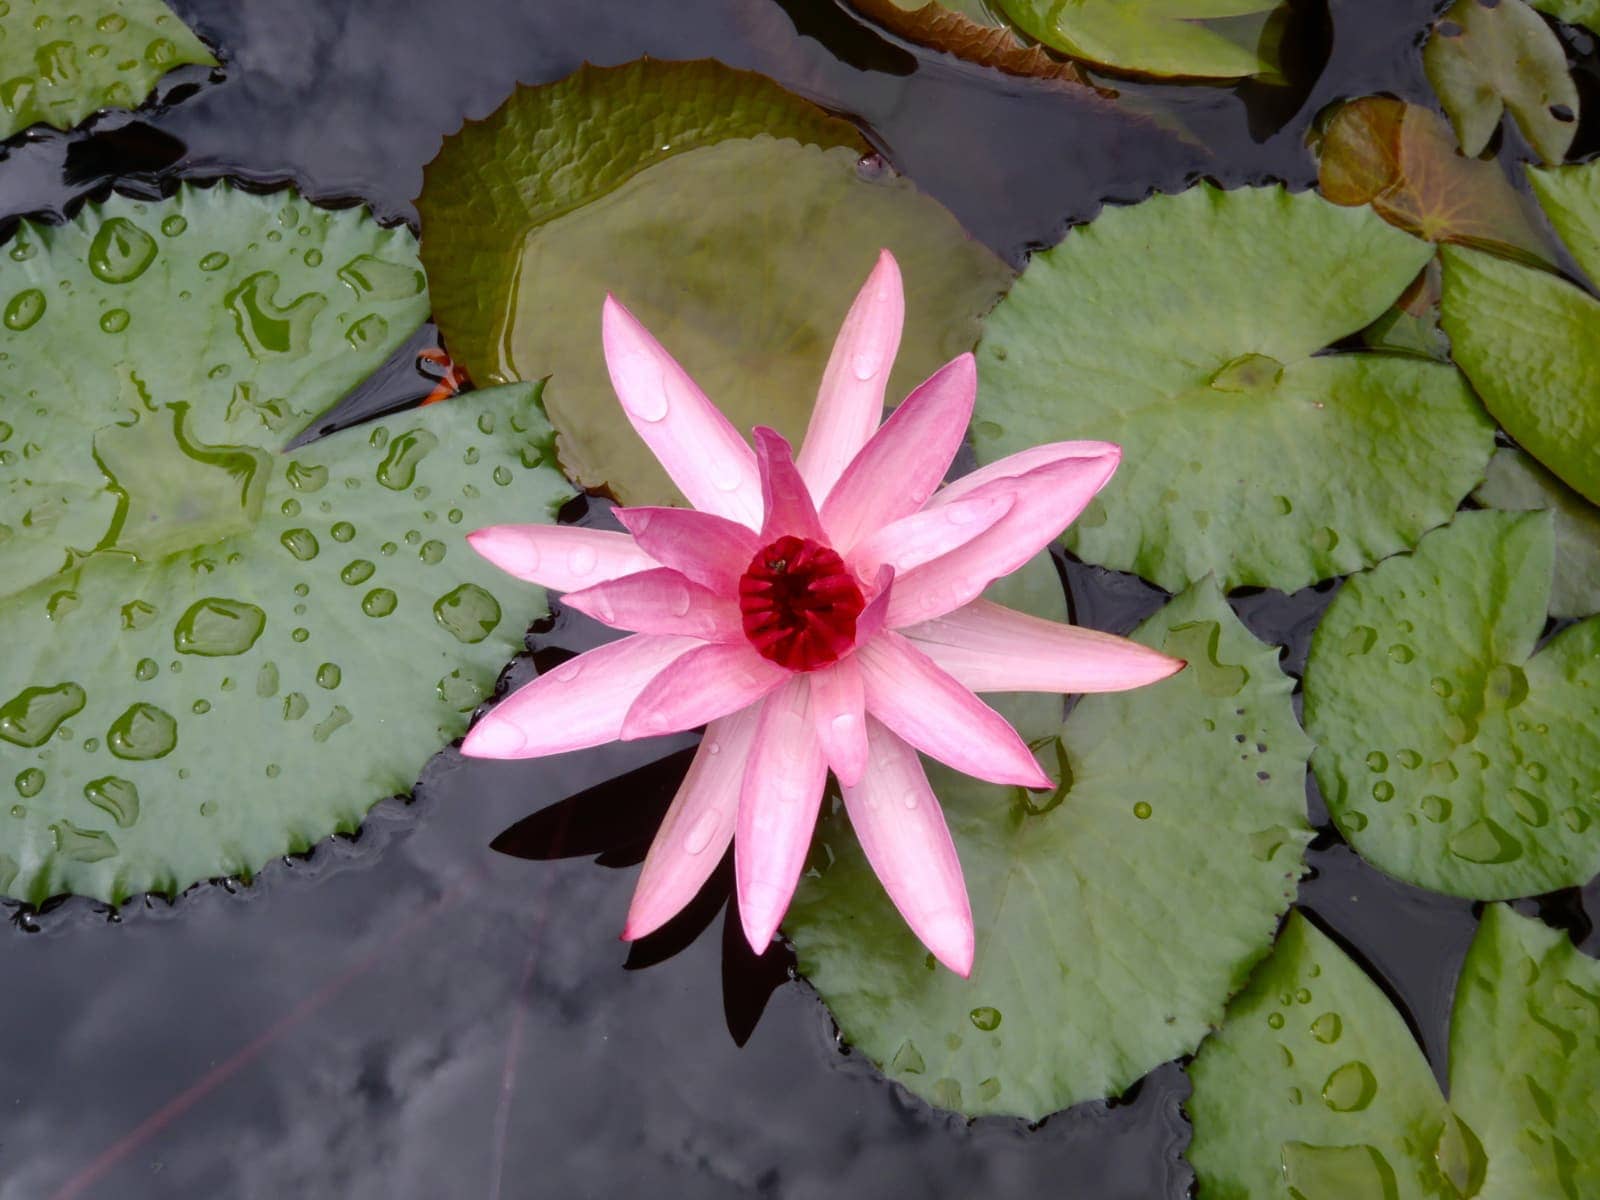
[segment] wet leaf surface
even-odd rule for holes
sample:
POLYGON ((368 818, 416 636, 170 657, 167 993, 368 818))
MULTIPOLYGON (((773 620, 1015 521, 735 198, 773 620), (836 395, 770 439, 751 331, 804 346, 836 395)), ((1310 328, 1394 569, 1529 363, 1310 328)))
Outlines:
POLYGON ((635 313, 741 430, 767 423, 799 444, 838 324, 882 247, 895 251, 907 284, 906 334, 889 390, 897 400, 945 361, 972 348, 981 316, 1012 278, 1008 267, 964 232, 946 210, 879 165, 861 169, 855 130, 764 80, 706 64, 642 64, 608 71, 587 70, 549 88, 520 90, 488 123, 468 128, 432 165, 422 202, 438 320, 453 354, 479 379, 550 379, 546 395, 565 467, 585 486, 604 487, 630 504, 674 502, 680 498, 615 401, 602 356, 598 315, 605 293, 613 293, 635 313), (614 140, 623 112, 652 105, 659 138, 614 140), (568 171, 556 171, 550 154, 580 156, 568 171))
POLYGON ((1043 0, 997 0, 1008 16, 1029 36, 1075 58, 1134 74, 1168 77, 1233 79, 1277 73, 1275 19, 1288 15, 1282 0, 1079 0, 1071 5, 1043 0))
POLYGON ((1600 510, 1572 491, 1527 455, 1513 448, 1501 448, 1491 460, 1486 479, 1473 494, 1473 499, 1483 507, 1515 512, 1548 508, 1554 515, 1555 558, 1554 577, 1549 603, 1549 615, 1560 618, 1581 617, 1600 612, 1600 510))
POLYGON ((1452 121, 1464 153, 1474 157, 1484 150, 1507 111, 1525 138, 1547 162, 1563 161, 1577 129, 1580 96, 1569 72, 1565 51, 1552 29, 1524 0, 1457 0, 1435 24, 1423 54, 1427 76, 1452 121))
POLYGON ((1403 1019, 1377 985, 1325 935, 1299 914, 1292 915, 1271 957, 1232 1004, 1221 1032, 1202 1047, 1189 1071, 1195 1090, 1187 1106, 1196 1128, 1189 1154, 1206 1195, 1256 1197, 1287 1193, 1308 1200, 1394 1200, 1501 1195, 1577 1200, 1600 1186, 1600 1164, 1586 1149, 1600 1140, 1600 1118, 1588 1091, 1600 1054, 1600 965, 1580 954, 1561 934, 1496 904, 1486 910, 1457 985, 1450 1043, 1450 1099, 1447 1103, 1403 1019))
POLYGON ((1600 868, 1600 619, 1571 626, 1533 653, 1545 623, 1553 552, 1552 520, 1546 513, 1515 513, 1463 512, 1452 525, 1426 536, 1413 555, 1396 557, 1346 583, 1313 637, 1305 682, 1305 727, 1319 745, 1312 762, 1330 813, 1358 854, 1406 882, 1451 894, 1487 900, 1534 895, 1584 883, 1600 868))
POLYGON ((1061 787, 1051 796, 976 782, 935 767, 929 771, 961 856, 977 929, 977 963, 969 981, 934 966, 881 891, 841 811, 823 820, 809 873, 785 923, 804 974, 824 997, 843 1033, 891 1077, 940 1108, 1038 1117, 1080 1101, 1115 1095, 1158 1064, 1194 1049, 1270 943, 1280 915, 1293 899, 1309 832, 1304 819, 1303 768, 1308 746, 1295 721, 1275 653, 1244 631, 1213 584, 1200 584, 1153 615, 1134 636, 1189 660, 1190 668, 1162 684, 1124 694, 1084 697, 1060 726, 1054 697, 1033 696, 1005 708, 1061 787))
POLYGON ((1105 214, 1038 255, 985 324, 973 438, 981 462, 1062 438, 1103 438, 1123 445, 1119 474, 1067 533, 1067 546, 1088 562, 1134 571, 1172 591, 1213 573, 1223 584, 1294 588, 1363 567, 1414 544, 1424 531, 1445 521, 1481 475, 1492 448, 1492 427, 1457 370, 1410 355, 1320 352, 1379 317, 1427 263, 1432 249, 1367 212, 1272 188, 1223 192, 1204 186, 1105 214))
POLYGON ((161 0, 11 0, 0 14, 0 139, 39 123, 67 130, 102 108, 135 108, 144 102, 164 75, 183 64, 218 65, 208 49, 161 0))
POLYGON ((156 203, 115 197, 63 227, 23 226, 0 273, 12 319, 0 333, 0 553, 5 583, 0 609, 0 751, 15 797, 0 825, 0 891, 36 903, 68 891, 116 903, 144 891, 176 892, 209 876, 252 875, 273 857, 356 827, 372 802, 409 789, 426 755, 460 732, 541 603, 468 554, 459 535, 478 524, 546 518, 571 492, 554 468, 552 438, 530 386, 487 393, 278 455, 284 440, 385 359, 427 312, 427 292, 410 234, 381 228, 358 211, 318 211, 289 192, 255 196, 220 185, 156 203))

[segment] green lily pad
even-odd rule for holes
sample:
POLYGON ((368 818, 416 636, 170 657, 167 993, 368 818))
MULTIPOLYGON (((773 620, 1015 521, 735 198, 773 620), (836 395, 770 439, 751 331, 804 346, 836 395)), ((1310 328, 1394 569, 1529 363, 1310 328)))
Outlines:
POLYGON ((1006 709, 1039 750, 1040 760, 1062 786, 1048 797, 986 784, 929 766, 964 868, 976 925, 977 961, 969 981, 936 968, 887 900, 839 811, 821 821, 816 869, 804 880, 785 923, 803 973, 820 992, 843 1032, 891 1077, 936 1105, 973 1115, 1002 1113, 1037 1118, 1079 1101, 1115 1095, 1160 1063, 1194 1050, 1270 944, 1279 919, 1294 897, 1307 839, 1302 783, 1308 745, 1296 722, 1275 649, 1258 643, 1237 621, 1216 586, 1207 581, 1175 599, 1134 634, 1139 640, 1190 660, 1189 669, 1160 684, 1128 693, 1083 697, 1061 728, 1049 711, 1006 709))
POLYGON ((769 424, 796 441, 803 435, 837 327, 883 246, 895 251, 906 281, 906 335, 889 389, 896 398, 977 340, 978 320, 1012 278, 1004 263, 967 236, 949 212, 899 178, 858 170, 859 134, 764 79, 714 64, 641 62, 610 70, 587 68, 553 86, 518 91, 496 115, 451 140, 429 169, 420 207, 436 315, 453 355, 479 379, 551 379, 545 393, 564 465, 583 485, 605 486, 628 503, 671 503, 680 497, 616 404, 601 352, 599 316, 604 293, 611 291, 646 324, 740 429, 769 424), (635 112, 654 114, 636 135, 635 112))
POLYGON ((1408 883, 1455 895, 1489 900, 1535 894, 1584 883, 1600 865, 1600 618, 1567 628, 1535 654, 1550 595, 1553 533, 1548 513, 1463 512, 1452 525, 1428 535, 1411 556, 1397 557, 1346 583, 1313 636, 1305 680, 1304 723, 1318 745, 1312 763, 1332 817, 1358 854, 1408 883))
POLYGON ((1569 24, 1581 25, 1591 30, 1600 29, 1600 0, 1532 0, 1532 7, 1569 24))
POLYGON ((1527 178, 1546 216, 1581 268, 1591 279, 1600 278, 1600 171, 1593 163, 1568 167, 1529 168, 1527 178))
POLYGON ((1292 915, 1272 956, 1231 1005, 1224 1028, 1203 1046, 1189 1069, 1194 1091, 1187 1107, 1195 1127, 1189 1154, 1204 1195, 1226 1198, 1290 1196, 1306 1200, 1438 1200, 1484 1196, 1580 1200, 1600 1189, 1600 1161, 1589 1150, 1600 1142, 1600 1111, 1592 1102, 1592 1082, 1600 1062, 1600 965, 1578 953, 1564 936, 1499 904, 1487 908, 1457 985, 1450 1043, 1450 1101, 1446 1101, 1406 1025, 1379 988, 1328 938, 1297 913, 1292 915))
POLYGON ((466 528, 542 516, 571 494, 554 467, 550 431, 528 386, 480 395, 329 439, 288 457, 274 451, 385 360, 423 318, 429 304, 412 237, 355 211, 323 212, 289 192, 256 196, 222 185, 151 203, 116 197, 61 227, 22 226, 0 267, 0 577, 0 780, 15 791, 0 820, 0 892, 36 903, 68 891, 115 903, 143 891, 175 892, 204 877, 251 874, 273 857, 356 825, 372 802, 410 787, 426 754, 458 733, 541 605, 519 598, 461 542, 466 528))
MULTIPOLYGON (((113 425, 150 404, 187 406, 179 432, 201 457, 205 447, 245 445, 276 449, 375 369, 427 317, 428 296, 413 237, 405 229, 383 230, 360 210, 317 210, 289 191, 256 196, 225 185, 181 188, 170 200, 154 203, 115 195, 62 226, 21 225, 0 261, 0 569, 0 599, 22 590, 95 550, 119 550, 148 557, 230 535, 249 522, 266 472, 232 505, 220 504, 232 485, 218 477, 185 496, 179 513, 131 511, 108 478, 151 471, 136 434, 113 425)), ((240 458, 231 469, 246 476, 254 469, 240 458)))
POLYGON ((1576 133, 1579 95, 1568 68, 1565 51, 1551 27, 1523 0, 1458 0, 1437 20, 1423 53, 1425 72, 1452 122, 1464 153, 1473 158, 1483 151, 1508 110, 1525 138, 1547 162, 1562 161, 1576 133))
POLYGON ((1278 72, 1271 18, 1286 12, 1283 0, 1073 0, 997 0, 1001 8, 1028 36, 1075 58, 1130 73, 1166 77, 1232 79, 1278 72))
POLYGON ((1503 448, 1491 459, 1486 480, 1472 495, 1482 507, 1511 511, 1547 509, 1553 513, 1555 544, 1554 578, 1549 603, 1550 615, 1557 617, 1581 617, 1600 612, 1600 509, 1578 496, 1528 456, 1515 449, 1503 448))
POLYGON ((897 37, 1014 75, 1051 79, 1067 83, 1088 84, 1088 78, 1074 62, 1054 56, 1037 43, 1025 43, 1002 15, 983 0, 847 0, 850 6, 897 37))
POLYGON ((1365 209, 1338 207, 1313 194, 1263 188, 1224 192, 1206 185, 1104 214, 1034 260, 985 324, 973 440, 984 463, 1037 443, 1069 438, 1103 438, 1126 450, 1118 475, 1067 534, 1067 545, 1086 561, 1135 572, 1174 592, 1211 573, 1225 584, 1295 588, 1361 568, 1414 544, 1424 531, 1445 521, 1482 474, 1493 446, 1493 427, 1455 369, 1410 355, 1319 352, 1378 319, 1422 270, 1433 250, 1365 209))
POLYGON ((15 793, 9 816, 0 816, 0 890, 34 904, 67 891, 115 903, 146 891, 172 894, 210 876, 250 876, 278 854, 303 851, 330 833, 354 831, 373 802, 410 790, 426 758, 460 732, 544 606, 538 593, 514 584, 469 552, 462 534, 482 524, 549 519, 572 492, 553 465, 552 435, 530 384, 487 391, 328 437, 287 457, 271 454, 261 443, 214 446, 195 443, 183 404, 142 403, 134 412, 106 413, 103 431, 145 461, 128 507, 170 521, 159 558, 102 551, 0 604, 0 749, 15 793), (209 509, 190 506, 190 496, 219 496, 231 483, 244 515, 220 540, 209 509), (174 550, 181 528, 193 528, 194 545, 174 550))
POLYGON ((0 13, 0 139, 40 123, 66 130, 102 108, 134 108, 148 98, 158 81, 174 68, 185 64, 218 65, 208 49, 161 0, 9 0, 0 13))
POLYGON ((1559 276, 1521 266, 1475 250, 1445 246, 1441 251, 1444 274, 1440 324, 1451 339, 1453 358, 1472 383, 1486 408, 1527 452, 1587 499, 1600 504, 1600 410, 1592 401, 1600 386, 1600 302, 1559 276))

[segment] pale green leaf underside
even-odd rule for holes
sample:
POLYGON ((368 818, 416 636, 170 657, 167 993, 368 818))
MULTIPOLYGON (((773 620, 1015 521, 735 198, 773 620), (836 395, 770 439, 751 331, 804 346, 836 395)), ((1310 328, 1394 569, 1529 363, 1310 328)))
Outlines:
POLYGON ((1229 1007, 1225 1027, 1202 1047, 1190 1069, 1194 1090, 1187 1107, 1195 1126, 1189 1156, 1208 1200, 1296 1197, 1305 1200, 1458 1200, 1465 1196, 1582 1200, 1600 1187, 1600 1162, 1589 1150, 1600 1141, 1600 1113, 1592 1099, 1592 1083, 1600 1062, 1600 965, 1579 954, 1564 936, 1499 904, 1487 908, 1457 985, 1450 1049, 1450 1099, 1447 1103, 1401 1018, 1378 987, 1333 942, 1297 913, 1292 915, 1271 957, 1229 1007))
POLYGON ((1451 339, 1453 356, 1492 415, 1523 448, 1589 501, 1600 503, 1600 408, 1593 401, 1600 388, 1600 302, 1559 277, 1469 249, 1445 246, 1441 251, 1445 270, 1440 323, 1451 339))
POLYGON ((182 64, 217 65, 213 55, 161 0, 11 0, 0 17, 0 139, 41 123, 68 130, 101 108, 134 108, 148 98, 159 79, 182 64))
POLYGON ((907 289, 906 332, 889 390, 892 401, 976 341, 979 319, 1011 280, 1009 268, 965 233, 949 213, 902 178, 863 178, 853 131, 765 81, 758 91, 763 108, 703 130, 694 123, 703 106, 693 87, 701 82, 747 90, 747 76, 702 64, 651 64, 612 72, 590 72, 546 89, 520 91, 489 123, 469 129, 440 156, 421 202, 438 317, 452 348, 480 378, 550 379, 546 394, 564 465, 582 484, 607 488, 628 503, 678 502, 681 497, 628 422, 612 391, 601 347, 599 313, 609 291, 637 315, 742 432, 764 423, 798 443, 805 430, 835 333, 856 292, 884 246, 898 257, 907 289), (531 179, 551 178, 549 158, 524 154, 524 132, 546 113, 557 113, 562 137, 609 152, 578 171, 568 203, 534 193, 531 179), (660 109, 659 123, 694 130, 664 155, 653 146, 613 145, 610 129, 643 102, 660 109), (513 201, 490 188, 512 188, 513 201))
POLYGON ((1508 110, 1526 139, 1547 162, 1563 160, 1577 130, 1579 93, 1569 71, 1565 50, 1551 28, 1522 0, 1459 0, 1444 13, 1424 48, 1423 59, 1427 76, 1452 122, 1464 154, 1475 158, 1486 146, 1508 110))
POLYGON ((1553 514, 1555 545, 1554 578, 1548 606, 1551 617, 1582 617, 1600 612, 1600 511, 1519 450, 1503 447, 1492 458, 1485 481, 1472 495, 1482 507, 1511 511, 1550 510, 1553 514))
POLYGON ((1030 36, 1074 57, 1126 72, 1158 76, 1229 79, 1270 73, 1276 69, 1269 39, 1263 46, 1263 21, 1239 22, 1240 18, 1259 17, 1281 7, 1281 0, 1073 0, 997 0, 1000 7, 1030 36))
POLYGON ((1312 762, 1331 814, 1355 850, 1379 868, 1420 887, 1485 900, 1536 894, 1586 882, 1600 866, 1600 618, 1570 627, 1533 655, 1544 624, 1552 571, 1552 519, 1545 513, 1463 512, 1452 525, 1426 536, 1413 555, 1397 557, 1346 583, 1313 637, 1305 682, 1305 726, 1319 745, 1312 762))
POLYGON ((1164 683, 1125 694, 1085 697, 1040 752, 1041 763, 1058 779, 1065 761, 1072 783, 1063 795, 1027 801, 1016 791, 929 769, 960 852, 977 928, 977 960, 970 981, 935 967, 883 894, 841 812, 823 820, 821 866, 803 882, 784 927, 797 946, 801 971, 821 992, 845 1036, 897 1081, 937 1105, 973 1114, 1005 1113, 1037 1118, 1079 1101, 1117 1094, 1157 1064, 1193 1050, 1270 944, 1279 916, 1293 899, 1307 839, 1302 783, 1307 744, 1295 722, 1275 651, 1258 643, 1239 625, 1214 585, 1204 583, 1174 600, 1135 634, 1140 640, 1191 660, 1189 669, 1164 683))
POLYGON ((1123 445, 1124 459, 1116 477, 1067 534, 1067 546, 1090 562, 1139 573, 1172 591, 1213 573, 1227 586, 1260 585, 1291 589, 1364 567, 1412 544, 1428 529, 1445 521, 1478 479, 1492 450, 1493 427, 1455 369, 1408 355, 1318 353, 1379 317, 1425 265, 1433 248, 1389 226, 1367 209, 1336 207, 1314 195, 1267 188, 1225 192, 1204 186, 1104 214, 1034 260, 985 324, 973 438, 984 463, 1041 442, 1097 436, 1123 445))

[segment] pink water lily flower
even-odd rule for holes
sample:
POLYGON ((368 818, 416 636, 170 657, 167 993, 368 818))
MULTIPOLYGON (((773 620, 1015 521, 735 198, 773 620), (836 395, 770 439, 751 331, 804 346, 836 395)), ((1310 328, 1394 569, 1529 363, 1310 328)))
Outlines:
POLYGON ((1121 450, 1101 441, 1036 446, 940 487, 967 428, 977 391, 974 358, 966 353, 936 371, 880 424, 887 380, 900 342, 904 305, 899 266, 885 250, 855 301, 836 340, 798 460, 779 433, 757 427, 753 450, 682 368, 620 303, 606 298, 602 339, 613 385, 629 420, 694 507, 618 508, 625 533, 566 526, 494 526, 469 535, 477 552, 519 578, 566 593, 565 604, 632 635, 580 655, 505 698, 468 733, 463 753, 486 758, 528 758, 707 726, 697 753, 648 853, 622 937, 636 939, 660 927, 695 896, 733 841, 739 909, 745 935, 758 953, 771 942, 799 880, 830 768, 869 862, 913 931, 944 964, 965 977, 974 962, 974 924, 957 853, 917 752, 984 780, 1032 788, 1053 786, 1015 729, 973 693, 998 691, 1093 692, 1129 689, 1165 678, 1184 664, 1123 638, 1039 619, 979 598, 988 583, 1019 568, 1060 534, 1114 473, 1121 450))

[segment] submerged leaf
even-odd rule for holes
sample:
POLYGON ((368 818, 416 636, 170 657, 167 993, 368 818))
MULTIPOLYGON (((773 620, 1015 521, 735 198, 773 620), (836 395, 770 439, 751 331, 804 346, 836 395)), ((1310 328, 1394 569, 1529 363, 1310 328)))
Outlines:
POLYGON ((1277 74, 1276 22, 1288 13, 1284 0, 1076 0, 1071 4, 1053 0, 996 0, 1008 16, 1030 37, 1078 59, 1129 73, 1165 77, 1230 79, 1277 74))
POLYGON ((1472 245, 1548 265, 1552 260, 1551 246, 1529 217, 1525 203, 1496 163, 1460 156, 1447 123, 1433 110, 1385 97, 1366 97, 1341 105, 1329 119, 1318 143, 1319 187, 1326 198, 1342 205, 1369 205, 1393 225, 1426 240, 1472 245))
POLYGON ((1089 79, 1075 63, 1055 57, 1038 44, 1026 45, 1004 19, 995 15, 982 0, 847 0, 850 6, 898 37, 1010 74, 1087 85, 1089 79))
POLYGON ((1600 611, 1600 509, 1578 496, 1526 454, 1511 448, 1502 448, 1492 458, 1485 481, 1472 495, 1480 506, 1514 512, 1548 508, 1553 514, 1555 545, 1554 580, 1549 600, 1549 615, 1560 618, 1589 616, 1600 611))
POLYGON ((427 291, 409 233, 383 229, 359 211, 317 211, 291 192, 257 196, 221 186, 151 203, 115 197, 63 227, 19 229, 0 274, 12 318, 0 332, 0 741, 14 802, 0 827, 6 893, 35 903, 68 891, 116 903, 142 891, 176 892, 208 876, 252 874, 272 858, 356 825, 374 801, 409 789, 428 753, 460 732, 540 605, 533 597, 514 610, 495 570, 467 551, 461 535, 476 525, 544 517, 572 493, 553 466, 552 436, 529 386, 481 394, 277 455, 287 438, 385 360, 427 313, 427 291), (24 311, 16 297, 49 297, 24 311))
POLYGON ((935 970, 880 889, 841 811, 821 822, 816 870, 804 880, 785 924, 804 974, 818 989, 845 1035, 896 1080, 934 1104, 972 1114, 1007 1113, 1037 1118, 1076 1102, 1116 1094, 1159 1063, 1193 1050, 1269 944, 1279 916, 1293 898, 1309 833, 1304 820, 1303 773, 1308 746, 1296 723, 1275 651, 1249 636, 1214 586, 1206 582, 1174 600, 1136 633, 1137 640, 1190 660, 1189 669, 1158 685, 1126 693, 1084 697, 1060 727, 1059 697, 1027 696, 1025 709, 1000 701, 1060 786, 1054 796, 996 787, 932 766, 930 776, 952 830, 969 888, 977 933, 977 963, 969 981, 935 970))
POLYGON ((0 12, 0 139, 40 123, 68 130, 100 108, 135 108, 148 97, 159 80, 176 67, 187 64, 218 65, 206 47, 161 0, 11 0, 0 12))
POLYGON ((1583 956, 1562 935, 1497 904, 1486 909, 1457 985, 1450 1043, 1450 1098, 1447 1103, 1404 1021, 1375 983, 1327 937, 1297 913, 1292 915, 1274 952, 1228 1009, 1227 1023, 1202 1048, 1189 1069, 1194 1091, 1187 1107, 1195 1127, 1189 1154, 1205 1195, 1264 1197, 1286 1194, 1308 1200, 1433 1200, 1481 1196, 1581 1198, 1600 1188, 1600 1160, 1586 1150, 1600 1142, 1600 1112, 1591 1101, 1592 1080, 1600 1062, 1600 965, 1583 956))
POLYGON ((1580 97, 1568 69, 1565 51, 1552 29, 1522 0, 1457 0, 1436 23, 1423 55, 1427 76, 1452 121, 1465 154, 1475 157, 1484 150, 1507 109, 1529 143, 1548 163, 1564 160, 1576 132, 1580 97))
POLYGON ((1543 513, 1465 512, 1450 526, 1427 535, 1411 556, 1396 557, 1345 584, 1313 637, 1305 680, 1304 723, 1319 745, 1312 762, 1330 813, 1357 852, 1383 870, 1417 886, 1488 900, 1538 894, 1587 882, 1600 867, 1600 618, 1565 629, 1534 655, 1545 622, 1553 550, 1551 518, 1543 513))
POLYGON ((1012 278, 1004 263, 968 237, 950 214, 903 179, 859 169, 855 131, 767 81, 713 64, 644 62, 609 71, 587 68, 557 85, 519 91, 488 123, 465 130, 431 166, 421 206, 438 319, 454 355, 479 379, 551 379, 545 394, 565 465, 584 485, 604 486, 629 503, 669 503, 679 496, 615 400, 601 353, 599 315, 605 292, 611 291, 645 323, 741 431, 765 423, 798 442, 805 428, 839 320, 883 246, 895 252, 906 280, 906 334, 889 388, 895 399, 977 340, 977 321, 1012 278), (654 139, 617 143, 613 131, 641 107, 653 113, 654 139))
POLYGON ((1428 261, 1432 248, 1363 211, 1271 187, 1226 192, 1205 186, 1106 213, 1039 255, 988 320, 979 354, 980 384, 972 436, 983 463, 1038 443, 1067 438, 1105 438, 1125 447, 1119 473, 1067 534, 1067 545, 1087 561, 1136 572, 1173 591, 1214 572, 1227 588, 1243 584, 1293 589, 1362 567, 1414 544, 1425 530, 1446 520, 1477 481, 1492 450, 1492 426, 1456 370, 1409 355, 1320 352, 1379 317, 1428 261))

